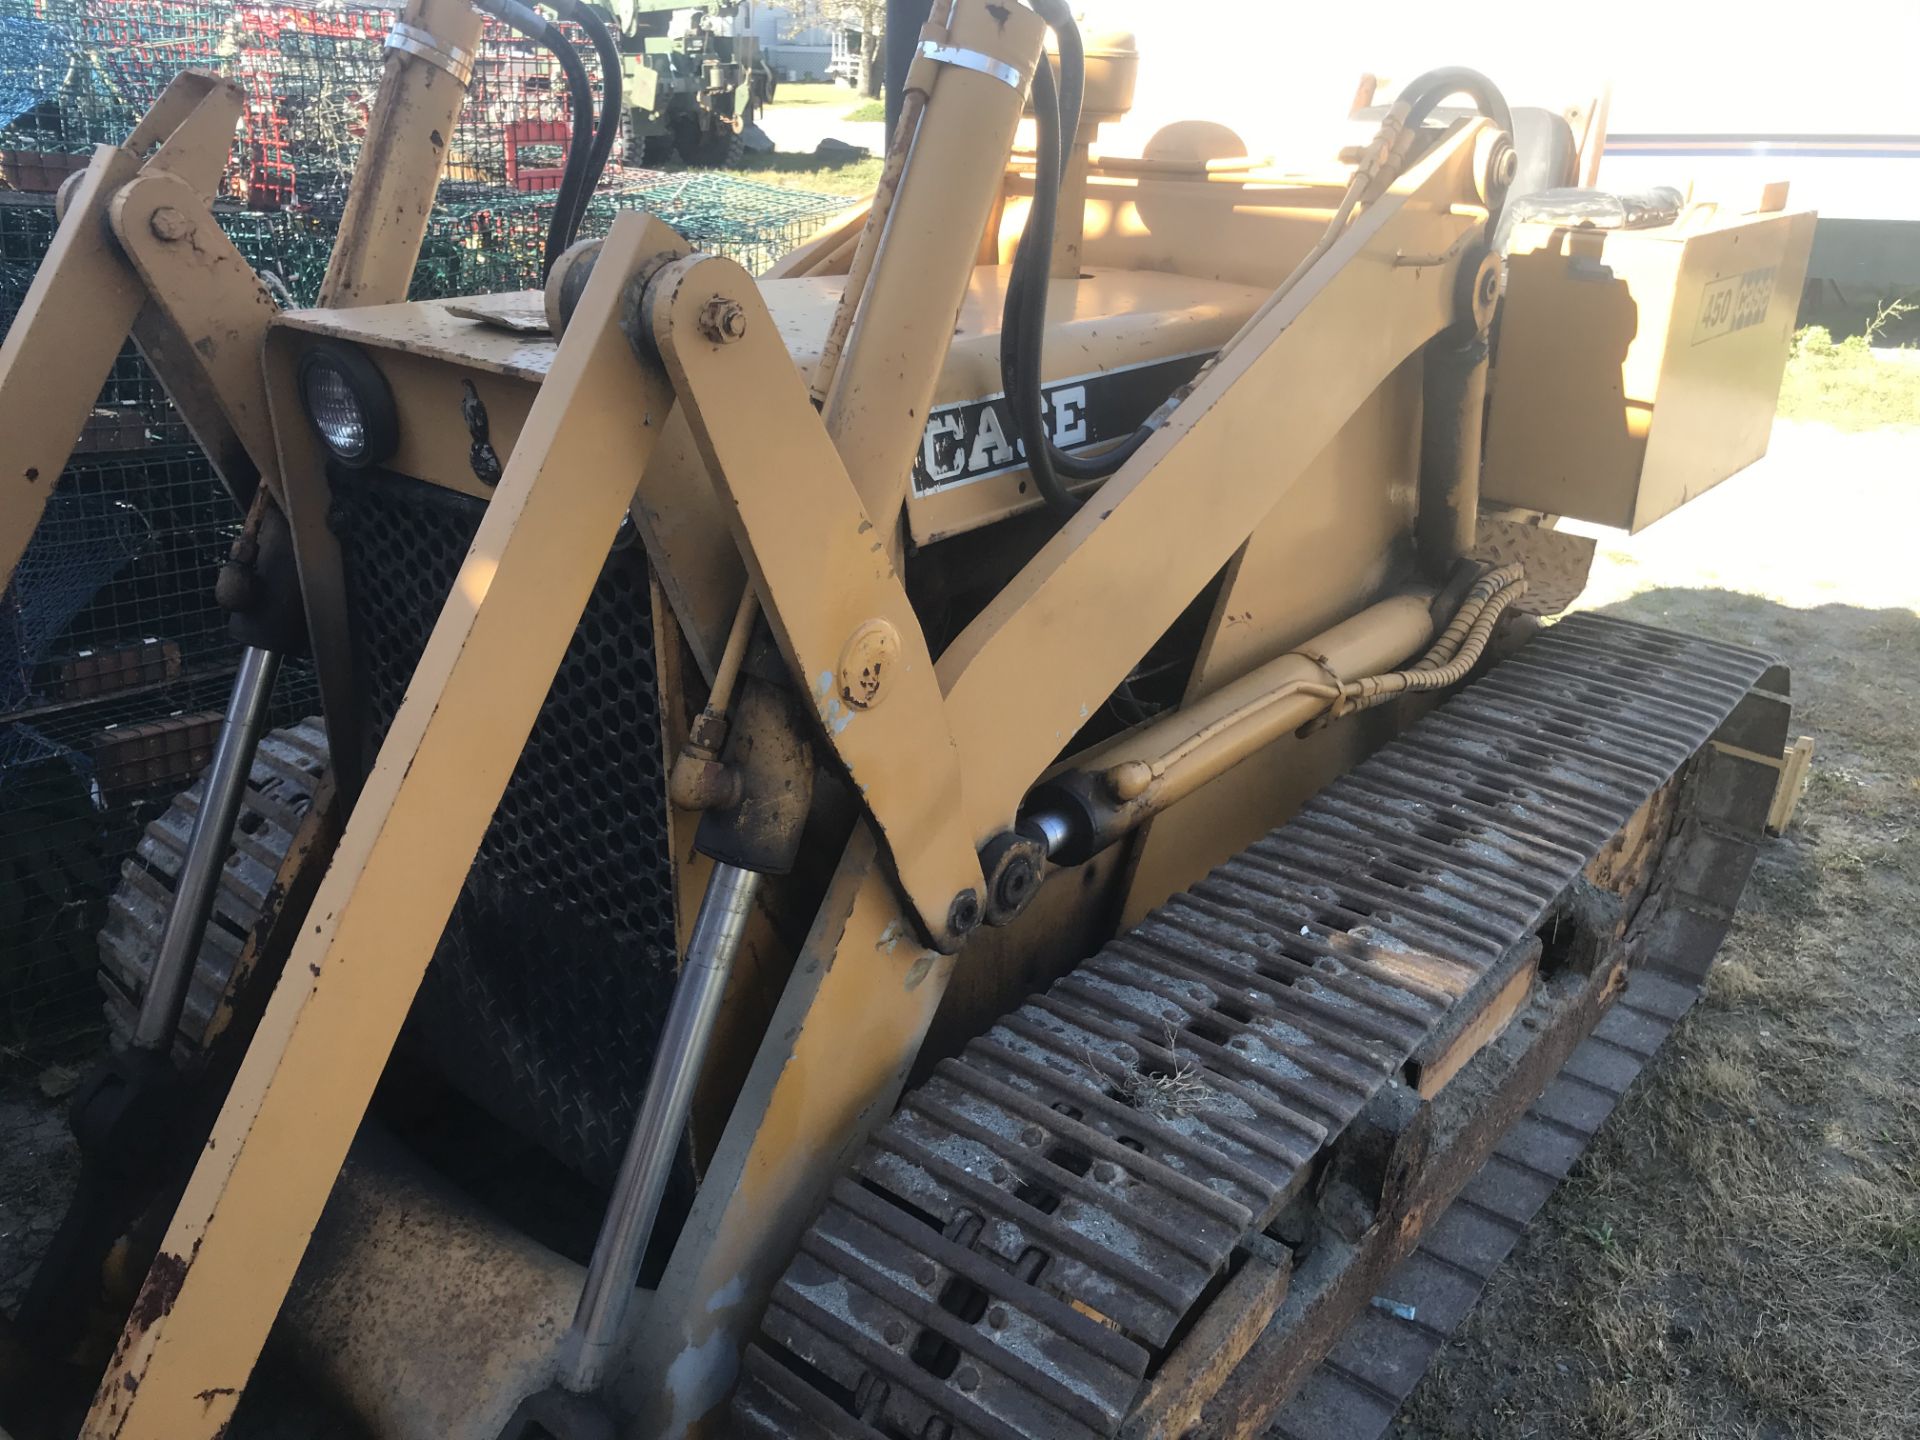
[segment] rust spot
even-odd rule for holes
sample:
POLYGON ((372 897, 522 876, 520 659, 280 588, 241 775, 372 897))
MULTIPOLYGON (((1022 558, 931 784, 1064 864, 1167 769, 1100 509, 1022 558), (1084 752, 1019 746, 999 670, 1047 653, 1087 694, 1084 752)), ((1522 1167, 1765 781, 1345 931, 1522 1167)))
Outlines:
POLYGON ((441 133, 436 129, 430 132, 430 142, 433 148, 437 150, 443 148, 445 142, 441 133))
POLYGON ((310 963, 309 968, 311 974, 317 978, 321 973, 321 966, 317 963, 310 963))
POLYGON ((37 467, 28 467, 25 472, 25 479, 30 482, 37 481, 40 472, 37 467))
POLYGON ((238 1393, 236 1387, 214 1387, 197 1393, 195 1398, 201 1401, 204 1406, 211 1406, 214 1399, 221 1397, 234 1396, 238 1393))
POLYGON ((211 337, 203 337, 193 343, 193 349, 204 357, 210 359, 216 354, 216 346, 211 337))
MULTIPOLYGON (((148 1330, 171 1311, 186 1278, 188 1262, 176 1255, 162 1250, 156 1257, 129 1316, 128 1334, 138 1334, 148 1330)), ((133 1376, 127 1378, 137 1385, 133 1376)))
POLYGON ((1007 7, 996 4, 991 4, 986 7, 988 12, 994 19, 999 27, 1004 29, 1010 18, 1010 12, 1007 7))

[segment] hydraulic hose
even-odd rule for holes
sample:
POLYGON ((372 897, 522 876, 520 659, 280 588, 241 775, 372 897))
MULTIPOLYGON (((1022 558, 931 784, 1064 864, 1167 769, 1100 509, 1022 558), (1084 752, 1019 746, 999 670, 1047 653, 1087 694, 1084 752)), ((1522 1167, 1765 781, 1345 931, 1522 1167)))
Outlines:
POLYGON ((542 275, 549 271, 561 253, 571 244, 578 222, 576 210, 585 208, 581 188, 588 170, 595 131, 590 78, 577 52, 558 27, 518 0, 475 0, 476 6, 549 51, 560 65, 568 83, 571 113, 569 139, 565 163, 546 242, 542 275))
POLYGON ((600 111, 588 157, 585 177, 578 193, 568 225, 567 244, 571 244, 585 218, 589 204, 600 183, 622 123, 623 83, 622 59, 610 27, 597 10, 579 0, 561 0, 552 7, 561 18, 579 25, 587 34, 595 50, 601 73, 602 94, 600 111))
MULTIPOLYGON (((1059 49, 1060 73, 1057 89, 1051 66, 1044 59, 1035 72, 1031 93, 1036 125, 1035 190, 1028 218, 1015 251, 1003 308, 1000 352, 1002 376, 1017 439, 1022 441, 1036 489, 1055 512, 1070 517, 1082 504, 1065 481, 1103 479, 1115 473, 1149 438, 1166 412, 1194 387, 1190 381, 1144 424, 1118 444, 1091 456, 1070 455, 1055 446, 1045 423, 1043 355, 1052 242, 1063 175, 1076 142, 1084 89, 1084 50, 1066 0, 1031 0, 1032 7, 1054 31, 1059 49)), ((1489 78, 1466 67, 1443 67, 1423 73, 1404 88, 1395 108, 1404 110, 1398 128, 1415 129, 1443 100, 1464 93, 1499 129, 1512 136, 1512 118, 1506 100, 1489 78)), ((1373 175, 1357 172, 1320 240, 1240 332, 1262 319, 1331 248, 1345 230, 1373 175)), ((1487 233, 1492 236, 1499 222, 1501 201, 1491 203, 1487 233)))
MULTIPOLYGON (((1402 89, 1395 107, 1406 106, 1405 126, 1409 131, 1418 128, 1441 102, 1457 95, 1465 95, 1473 101, 1476 109, 1511 139, 1514 134, 1512 115, 1505 97, 1488 77, 1467 67, 1449 66, 1434 69, 1417 76, 1402 89)), ((1504 198, 1503 194, 1490 201, 1486 233, 1490 245, 1497 231, 1504 198)))
POLYGON ((1086 76, 1082 41, 1065 0, 1034 0, 1033 7, 1055 32, 1061 71, 1057 85, 1050 65, 1044 61, 1035 71, 1032 95, 1036 124, 1035 197, 1014 256, 1002 317, 1001 358, 1004 385, 1019 438, 1023 441, 1037 490, 1053 509, 1065 516, 1076 512, 1080 503, 1061 479, 1102 479, 1116 472, 1152 433, 1143 427, 1117 446, 1092 456, 1073 456, 1055 446, 1045 424, 1042 363, 1052 245, 1063 176, 1077 141, 1086 76))
POLYGON ((1002 317, 1001 356, 1003 383, 1012 414, 1016 439, 1023 441, 1030 470, 1040 494, 1055 511, 1067 517, 1078 511, 1081 501, 1066 489, 1053 464, 1053 450, 1044 415, 1042 355, 1045 330, 1049 251, 1055 224, 1061 176, 1061 110, 1051 66, 1043 55, 1035 70, 1032 93, 1037 135, 1037 158, 1034 200, 1016 254, 1002 317))

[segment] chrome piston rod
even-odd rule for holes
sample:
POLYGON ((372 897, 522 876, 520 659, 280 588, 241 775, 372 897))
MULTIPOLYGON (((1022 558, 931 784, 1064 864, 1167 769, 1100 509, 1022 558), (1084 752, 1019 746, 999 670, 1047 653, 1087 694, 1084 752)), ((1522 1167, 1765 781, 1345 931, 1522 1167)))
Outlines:
POLYGON ((594 1250, 563 1358, 566 1388, 578 1394, 592 1393, 602 1381, 632 1299, 704 1057, 761 878, 758 872, 716 863, 704 894, 643 1098, 594 1250))
POLYGON ((247 784, 281 658, 277 651, 250 647, 243 652, 184 857, 174 895, 133 1032, 133 1046, 139 1050, 163 1052, 171 1045, 191 984, 204 933, 211 917, 241 801, 247 784))

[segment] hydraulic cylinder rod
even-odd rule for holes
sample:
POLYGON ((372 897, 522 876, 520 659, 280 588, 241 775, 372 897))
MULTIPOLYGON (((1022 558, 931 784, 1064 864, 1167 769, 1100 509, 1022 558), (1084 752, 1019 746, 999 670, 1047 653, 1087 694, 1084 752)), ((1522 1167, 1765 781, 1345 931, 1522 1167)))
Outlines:
POLYGON ((243 653, 181 867, 174 896, 133 1033, 133 1044, 136 1049, 163 1052, 171 1045, 190 988, 203 934, 211 917, 237 817, 280 662, 278 652, 250 647, 243 653))
POLYGON ((726 986, 743 939, 761 874, 724 863, 715 865, 701 903, 643 1098, 595 1246, 572 1325, 563 1384, 574 1393, 591 1394, 603 1379, 633 1295, 726 986))

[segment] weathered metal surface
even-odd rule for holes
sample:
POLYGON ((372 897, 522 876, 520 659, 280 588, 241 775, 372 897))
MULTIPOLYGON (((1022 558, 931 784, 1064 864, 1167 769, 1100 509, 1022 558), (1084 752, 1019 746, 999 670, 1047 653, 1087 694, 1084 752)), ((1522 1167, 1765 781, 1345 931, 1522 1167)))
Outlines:
POLYGON ((1416 1249, 1378 1288, 1383 1305, 1367 1305, 1275 1418, 1268 1433, 1275 1440, 1378 1440, 1480 1292, 1650 1058, 1643 1047, 1656 1036, 1663 1040, 1698 997, 1698 985, 1646 970, 1632 975, 1625 995, 1567 1060, 1560 1072, 1438 1219, 1429 1225, 1416 1249))
MULTIPOLYGON (((1317 1162, 1460 1005, 1485 1005, 1484 978, 1543 925, 1568 886, 1734 712, 1769 663, 1753 653, 1584 614, 1554 627, 1313 800, 1298 817, 1231 860, 995 1027, 905 1100, 841 1183, 774 1297, 735 1409, 746 1434, 874 1434, 1110 1436, 1119 1430, 1146 1379, 1248 1237, 1268 1227, 1314 1175, 1317 1162)), ((1482 1053, 1443 1094, 1491 1097, 1464 1117, 1416 1127, 1445 1160, 1366 1200, 1399 1211, 1447 1199, 1601 1013, 1615 969, 1560 970, 1522 1014, 1539 1032, 1482 1053)), ((1317 1283, 1294 1289, 1248 1359, 1257 1372, 1276 1332, 1320 1315, 1330 1341, 1361 1277, 1400 1258, 1394 1244, 1365 1243, 1358 1268, 1321 1249, 1317 1283)), ((1236 1435, 1251 1411, 1232 1399, 1203 1425, 1236 1435)))
POLYGON ((1524 565, 1528 583, 1526 594, 1513 607, 1522 614, 1555 615, 1572 603, 1585 588, 1597 542, 1592 538, 1520 520, 1482 514, 1477 523, 1476 541, 1470 557, 1494 567, 1515 563, 1524 565))

